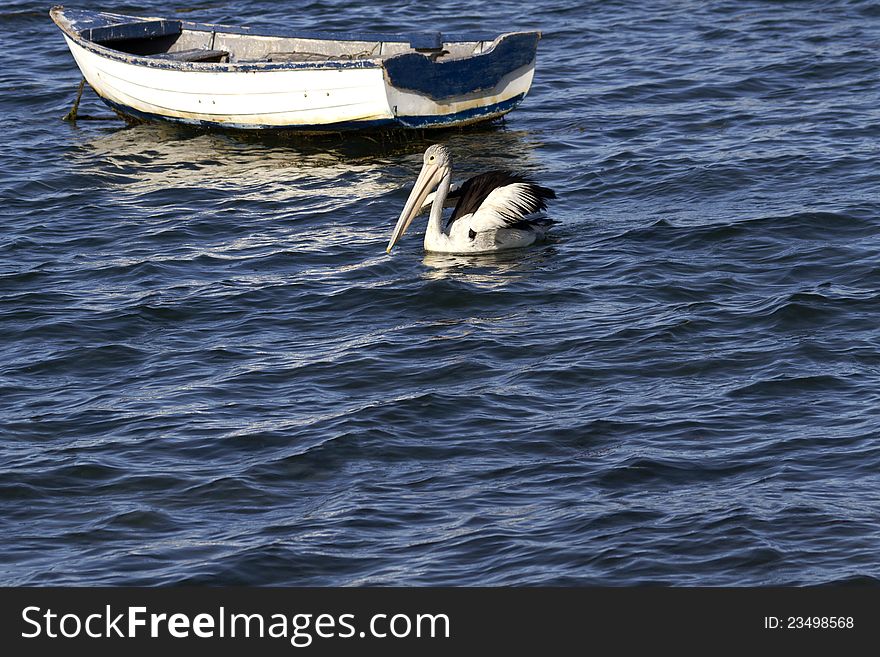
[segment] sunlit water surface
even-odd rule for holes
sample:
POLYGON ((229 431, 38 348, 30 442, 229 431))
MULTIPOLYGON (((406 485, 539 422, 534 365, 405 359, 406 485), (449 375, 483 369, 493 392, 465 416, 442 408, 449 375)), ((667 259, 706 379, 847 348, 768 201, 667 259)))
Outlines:
MULTIPOLYGON (((758 585, 880 581, 880 27, 878 2, 492 2, 375 3, 326 0, 289 5, 262 0, 184 4, 189 20, 327 30, 543 30, 535 83, 526 101, 499 126, 405 138, 339 136, 311 141, 215 135, 152 125, 127 128, 118 120, 63 123, 80 77, 44 2, 9 0, 0 11, 5 64, 0 71, 0 569, 2 584, 464 584, 758 585), (429 142, 449 145, 459 179, 489 168, 516 168, 558 191, 550 216, 560 221, 550 242, 518 252, 476 257, 425 255, 418 223, 389 257, 383 250, 429 142)), ((146 0, 88 7, 146 15, 174 15, 174 2, 146 0)), ((109 118, 109 111, 88 93, 80 113, 109 118)))

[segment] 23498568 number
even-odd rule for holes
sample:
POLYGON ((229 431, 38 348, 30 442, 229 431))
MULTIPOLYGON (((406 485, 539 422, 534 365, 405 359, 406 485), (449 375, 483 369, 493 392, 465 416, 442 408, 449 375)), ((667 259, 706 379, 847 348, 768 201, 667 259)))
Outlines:
POLYGON ((804 628, 815 629, 849 629, 854 627, 854 621, 853 617, 827 617, 823 616, 805 617, 796 617, 792 616, 786 618, 786 627, 790 629, 800 629, 804 628))

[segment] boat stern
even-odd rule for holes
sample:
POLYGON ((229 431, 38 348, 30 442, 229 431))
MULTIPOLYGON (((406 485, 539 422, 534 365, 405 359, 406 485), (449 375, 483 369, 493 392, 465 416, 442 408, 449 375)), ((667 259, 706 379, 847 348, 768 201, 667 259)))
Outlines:
POLYGON ((420 128, 458 126, 497 118, 514 109, 525 97, 530 89, 534 74, 538 43, 541 37, 540 32, 519 32, 502 35, 491 41, 476 41, 470 56, 447 59, 416 53, 410 53, 390 58, 384 62, 385 76, 390 105, 394 112, 396 121, 406 127, 420 128))

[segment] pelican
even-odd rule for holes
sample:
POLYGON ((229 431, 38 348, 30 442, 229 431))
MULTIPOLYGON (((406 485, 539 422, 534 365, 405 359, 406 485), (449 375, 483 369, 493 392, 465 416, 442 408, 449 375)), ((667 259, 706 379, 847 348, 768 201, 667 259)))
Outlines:
POLYGON ((460 254, 492 252, 528 246, 544 237, 553 220, 532 216, 546 208, 546 201, 557 197, 554 192, 523 177, 506 171, 489 171, 469 179, 456 189, 452 185, 451 155, 444 146, 436 144, 429 147, 424 154, 422 169, 406 202, 386 249, 389 253, 405 232, 415 217, 430 203, 430 214, 423 247, 428 251, 460 254), (442 220, 443 208, 453 199, 457 201, 450 217, 443 227, 442 220))

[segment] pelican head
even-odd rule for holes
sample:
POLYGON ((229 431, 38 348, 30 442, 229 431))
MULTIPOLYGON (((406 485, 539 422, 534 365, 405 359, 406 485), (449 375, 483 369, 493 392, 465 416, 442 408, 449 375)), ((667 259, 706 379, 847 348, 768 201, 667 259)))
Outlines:
MULTIPOLYGON (((419 212, 429 194, 447 177, 451 179, 451 157, 447 147, 435 143, 424 152, 423 165, 412 190, 407 200, 389 241, 386 251, 390 253, 391 249, 404 234, 414 218, 419 212)), ((433 204, 439 204, 442 211, 444 195, 439 192, 433 204)))

